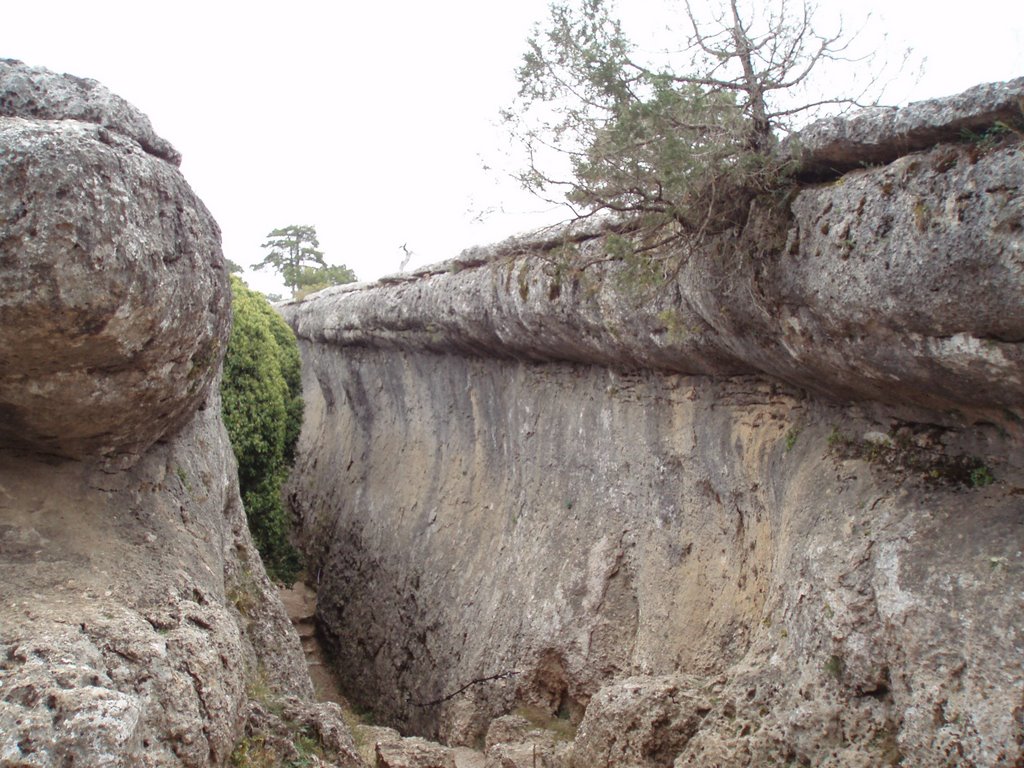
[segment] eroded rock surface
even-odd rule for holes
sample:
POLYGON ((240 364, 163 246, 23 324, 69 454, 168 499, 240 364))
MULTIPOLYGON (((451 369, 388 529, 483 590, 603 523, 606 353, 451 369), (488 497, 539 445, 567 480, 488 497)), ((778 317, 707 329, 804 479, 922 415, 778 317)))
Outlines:
MULTIPOLYGON (((691 252, 671 284, 654 284, 614 260, 579 272, 558 246, 600 256, 601 238, 583 233, 469 251, 451 263, 371 285, 331 289, 284 310, 300 336, 308 406, 290 498, 304 522, 307 551, 322 574, 318 618, 338 655, 349 694, 393 724, 455 743, 478 743, 494 720, 526 705, 579 728, 571 752, 557 758, 572 766, 928 765, 1013 766, 1024 757, 1022 612, 1024 337, 1024 154, 1014 141, 939 145, 802 190, 783 207, 756 206, 746 226, 691 252)), ((526 754, 517 747, 488 758, 515 762, 526 754)))
MULTIPOLYGON (((899 159, 887 166, 851 172, 836 182, 802 189, 788 208, 755 207, 746 228, 722 235, 699 250, 677 254, 684 263, 672 284, 605 259, 581 272, 553 244, 514 240, 494 248, 470 251, 449 265, 375 285, 334 288, 289 311, 300 337, 330 346, 394 349, 657 370, 703 376, 768 375, 789 384, 833 397, 925 406, 934 410, 966 409, 1021 415, 1024 318, 1024 155, 1018 142, 985 150, 973 145, 946 145, 899 159)), ((585 237, 571 245, 585 260, 602 256, 601 237, 585 237)))
POLYGON ((903 108, 878 108, 863 110, 850 115, 825 119, 814 123, 783 143, 781 151, 791 155, 800 165, 802 174, 830 176, 864 166, 891 162, 901 156, 945 142, 956 142, 971 136, 978 137, 1000 124, 1018 127, 1024 115, 1024 77, 1005 82, 981 84, 955 96, 913 103, 903 108))
POLYGON ((113 472, 79 462, 46 463, 4 448, 0 453, 0 733, 0 765, 203 766, 224 764, 241 732, 247 700, 254 687, 282 695, 311 694, 298 643, 252 545, 238 495, 234 462, 215 398, 173 439, 149 449, 130 471, 113 472))
POLYGON ((234 456, 220 416, 219 369, 230 319, 218 228, 171 163, 166 144, 152 136, 143 117, 95 83, 0 61, 0 528, 0 766, 204 767, 226 765, 234 753, 303 757, 293 744, 300 732, 317 744, 317 765, 358 766, 358 759, 336 706, 309 704, 312 690, 298 641, 252 543, 240 501, 234 456))
POLYGON ((375 745, 375 768, 456 768, 455 758, 451 750, 439 744, 416 737, 408 737, 389 740, 378 740, 375 745))
POLYGON ((180 165, 181 157, 169 142, 156 134, 147 116, 125 100, 94 80, 66 74, 58 74, 41 67, 33 67, 16 60, 0 59, 0 116, 59 121, 70 120, 92 123, 120 134, 136 142, 147 152, 176 166, 180 165))
POLYGON ((538 727, 520 715, 507 715, 491 721, 486 734, 486 755, 483 768, 558 768, 566 764, 567 756, 571 747, 566 732, 558 732, 551 728, 538 727))
POLYGON ((34 452, 79 459, 105 455, 128 464, 160 437, 178 430, 205 400, 224 353, 230 321, 230 300, 217 225, 173 164, 151 153, 157 142, 143 117, 97 84, 9 62, 0 62, 0 310, 0 442, 34 452))

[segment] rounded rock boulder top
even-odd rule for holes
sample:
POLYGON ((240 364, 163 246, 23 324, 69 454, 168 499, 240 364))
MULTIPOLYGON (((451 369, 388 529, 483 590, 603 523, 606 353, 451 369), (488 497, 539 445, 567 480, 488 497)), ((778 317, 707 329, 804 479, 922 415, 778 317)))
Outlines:
POLYGON ((146 116, 98 83, 0 59, 0 303, 0 446, 74 459, 103 458, 129 463, 152 443, 184 425, 205 400, 218 371, 230 328, 230 294, 217 223, 177 170, 178 153, 154 133, 146 116))

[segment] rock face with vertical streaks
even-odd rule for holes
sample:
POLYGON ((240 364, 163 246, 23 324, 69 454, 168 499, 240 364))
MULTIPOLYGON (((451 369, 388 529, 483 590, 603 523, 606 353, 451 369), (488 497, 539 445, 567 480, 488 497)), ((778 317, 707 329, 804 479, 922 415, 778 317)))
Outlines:
MULTIPOLYGON (((964 125, 981 136, 994 119, 1011 120, 1024 83, 1018 80, 892 114, 862 115, 809 129, 802 186, 787 201, 756 204, 745 224, 700 244, 680 245, 681 266, 668 284, 647 279, 613 258, 579 269, 604 253, 601 231, 570 228, 546 239, 520 238, 377 284, 330 289, 284 309, 300 340, 308 405, 290 497, 303 522, 307 553, 322 574, 319 615, 352 696, 390 724, 464 745, 481 741, 491 723, 527 707, 576 738, 557 760, 568 766, 955 765, 1013 766, 1024 757, 1022 598, 1024 459, 1024 154, 1016 133, 961 141, 964 125), (856 167, 858 144, 873 167, 856 167)), ((511 748, 488 759, 516 761, 511 748)))

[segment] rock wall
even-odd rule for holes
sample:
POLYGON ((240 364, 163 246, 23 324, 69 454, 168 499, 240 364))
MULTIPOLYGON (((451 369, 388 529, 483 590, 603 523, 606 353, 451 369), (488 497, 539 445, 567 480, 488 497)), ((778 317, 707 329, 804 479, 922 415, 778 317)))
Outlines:
POLYGON ((340 756, 332 765, 358 765, 336 711, 321 711, 307 703, 312 691, 298 642, 250 538, 239 496, 235 460, 220 416, 219 371, 230 324, 229 293, 217 225, 176 169, 177 153, 153 132, 145 117, 95 82, 56 74, 10 61, 0 64, 0 766, 220 766, 247 737, 270 749, 287 718, 340 756), (269 713, 268 702, 285 703, 269 713))
MULTIPOLYGON (((601 233, 576 230, 469 251, 450 263, 366 285, 330 289, 283 310, 300 337, 308 409, 290 496, 321 579, 319 621, 334 647, 349 694, 393 724, 455 743, 481 743, 493 719, 523 707, 579 729, 572 745, 552 766, 782 765, 1017 765, 1024 756, 1024 640, 1021 636, 1024 464, 1021 440, 1024 308, 1024 157, 1018 137, 913 147, 892 128, 885 163, 806 185, 789 200, 755 206, 745 227, 681 254, 685 263, 668 283, 645 278, 614 259, 580 270, 580 261, 602 255, 601 233)), ((991 117, 989 95, 1012 107, 1024 92, 1024 80, 983 88, 975 113, 991 117)), ((815 141, 833 153, 847 127, 840 122, 829 139, 816 127, 815 141)), ((955 119, 971 113, 970 98, 960 98, 955 119)), ((897 127, 909 121, 885 112, 878 120, 897 127)), ((950 114, 940 102, 915 114, 950 114)))

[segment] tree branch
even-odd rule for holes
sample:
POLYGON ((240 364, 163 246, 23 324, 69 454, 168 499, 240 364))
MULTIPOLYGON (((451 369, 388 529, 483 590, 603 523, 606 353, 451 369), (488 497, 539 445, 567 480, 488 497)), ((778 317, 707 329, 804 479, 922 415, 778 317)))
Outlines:
POLYGON ((453 692, 447 695, 435 700, 424 702, 418 702, 410 701, 410 704, 415 707, 421 708, 438 705, 446 702, 454 698, 470 688, 474 686, 489 682, 505 679, 518 675, 519 671, 511 670, 493 675, 472 680, 453 692))

